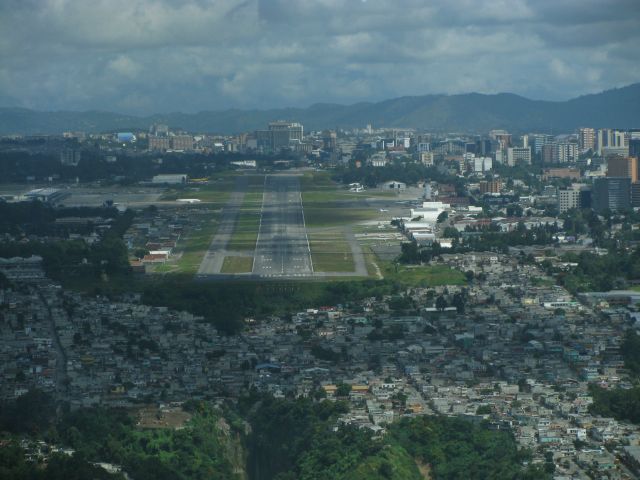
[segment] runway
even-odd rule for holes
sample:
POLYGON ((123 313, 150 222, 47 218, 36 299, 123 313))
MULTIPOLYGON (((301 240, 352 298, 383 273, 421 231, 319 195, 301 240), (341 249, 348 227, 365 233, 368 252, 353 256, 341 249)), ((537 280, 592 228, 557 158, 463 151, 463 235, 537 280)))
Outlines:
POLYGON ((309 243, 307 236, 299 181, 296 176, 286 175, 267 175, 265 181, 261 217, 253 264, 252 275, 269 278, 286 277, 302 277, 314 275, 309 243))
POLYGON ((243 202, 248 183, 247 177, 239 176, 236 181, 235 188, 223 210, 219 226, 216 234, 213 238, 208 250, 205 254, 203 258, 197 273, 197 277, 204 277, 212 275, 220 274, 226 252, 226 247, 233 233, 239 210, 243 202))

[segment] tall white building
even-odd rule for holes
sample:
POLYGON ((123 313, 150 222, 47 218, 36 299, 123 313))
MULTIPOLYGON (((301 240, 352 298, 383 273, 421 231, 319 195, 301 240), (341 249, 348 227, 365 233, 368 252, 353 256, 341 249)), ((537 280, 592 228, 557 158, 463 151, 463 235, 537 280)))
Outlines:
POLYGON ((578 145, 581 152, 587 151, 590 149, 595 151, 595 139, 596 141, 595 130, 592 128, 580 128, 578 138, 578 145))
POLYGON ((473 160, 473 167, 474 172, 486 172, 491 170, 492 168, 493 159, 489 157, 475 157, 473 160))

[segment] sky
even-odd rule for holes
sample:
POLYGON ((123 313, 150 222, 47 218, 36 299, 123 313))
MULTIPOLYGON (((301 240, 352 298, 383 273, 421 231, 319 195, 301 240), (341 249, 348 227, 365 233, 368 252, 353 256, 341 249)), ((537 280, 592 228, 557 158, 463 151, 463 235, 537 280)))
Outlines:
POLYGON ((0 0, 0 106, 17 106, 43 110, 105 110, 131 114, 284 107, 302 107, 317 103, 349 104, 364 101, 376 101, 408 95, 511 92, 535 99, 560 100, 640 82, 640 0, 0 0))

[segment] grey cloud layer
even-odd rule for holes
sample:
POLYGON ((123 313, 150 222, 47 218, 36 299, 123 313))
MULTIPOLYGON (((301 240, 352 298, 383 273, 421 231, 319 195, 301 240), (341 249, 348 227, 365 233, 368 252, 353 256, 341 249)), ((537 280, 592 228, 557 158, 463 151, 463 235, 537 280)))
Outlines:
POLYGON ((537 98, 565 98, 640 81, 640 0, 619 0, 217 0, 0 0, 0 103, 44 109, 103 109, 140 113, 246 107, 297 106, 321 101, 345 103, 414 94, 509 91, 537 98))

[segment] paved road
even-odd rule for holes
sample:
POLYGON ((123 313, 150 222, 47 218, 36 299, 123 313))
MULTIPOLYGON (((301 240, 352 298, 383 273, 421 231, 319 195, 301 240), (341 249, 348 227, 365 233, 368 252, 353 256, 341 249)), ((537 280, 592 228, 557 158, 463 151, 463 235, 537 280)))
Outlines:
POLYGON ((305 224, 299 181, 296 176, 286 175, 268 175, 265 179, 263 199, 259 232, 255 250, 252 274, 261 277, 296 277, 313 276, 313 267, 305 224))
POLYGON ((232 192, 228 201, 223 209, 219 227, 201 263, 197 273, 198 276, 203 276, 220 274, 226 252, 226 247, 233 233, 240 208, 243 202, 249 179, 245 176, 239 176, 236 180, 234 191, 232 192))
POLYGON ((347 227, 344 231, 345 236, 349 244, 351 249, 355 267, 355 272, 354 272, 356 276, 367 276, 368 274, 366 263, 362 249, 360 245, 355 237, 351 228, 347 227))

